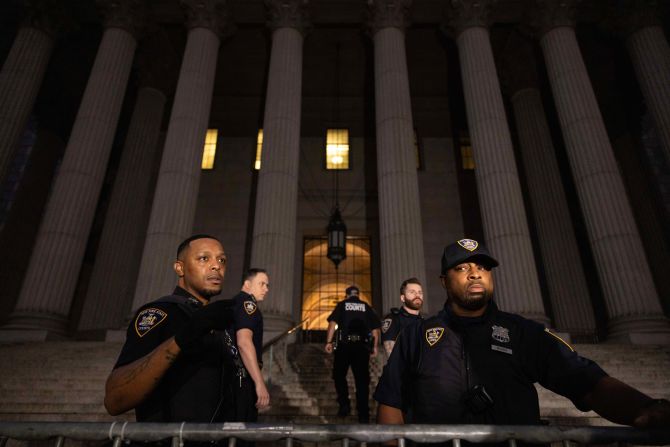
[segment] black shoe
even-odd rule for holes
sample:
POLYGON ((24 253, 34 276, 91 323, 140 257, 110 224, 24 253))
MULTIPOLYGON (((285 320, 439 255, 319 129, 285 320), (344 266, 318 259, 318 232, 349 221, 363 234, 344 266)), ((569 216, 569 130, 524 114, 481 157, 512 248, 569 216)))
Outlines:
POLYGON ((340 406, 338 411, 337 416, 342 417, 348 416, 351 412, 351 410, 350 406, 340 406))

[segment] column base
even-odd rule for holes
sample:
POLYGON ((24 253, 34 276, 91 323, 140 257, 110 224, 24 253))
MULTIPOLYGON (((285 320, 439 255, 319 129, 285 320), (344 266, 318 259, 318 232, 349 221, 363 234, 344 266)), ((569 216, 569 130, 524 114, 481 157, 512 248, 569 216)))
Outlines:
POLYGON ((34 312, 15 312, 10 315, 8 322, 0 329, 0 342, 52 341, 65 340, 69 339, 67 331, 68 320, 63 316, 52 314, 46 314, 34 312))
POLYGON ((608 326, 608 336, 607 343, 642 344, 670 344, 670 321, 662 316, 638 316, 611 320, 608 326))

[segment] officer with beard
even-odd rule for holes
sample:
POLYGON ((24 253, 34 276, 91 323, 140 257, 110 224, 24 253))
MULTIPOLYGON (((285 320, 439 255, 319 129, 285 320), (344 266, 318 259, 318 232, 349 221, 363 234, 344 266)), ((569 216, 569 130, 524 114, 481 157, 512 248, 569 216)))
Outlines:
POLYGON ((381 338, 387 357, 391 354, 393 347, 398 336, 403 328, 411 324, 422 320, 420 313, 423 303, 423 292, 421 283, 417 278, 413 277, 402 282, 400 289, 400 299, 403 305, 399 308, 392 308, 389 314, 385 316, 382 322, 381 330, 382 334, 381 338))
POLYGON ((408 328, 400 335, 373 397, 379 402, 378 424, 400 424, 405 423, 538 425, 540 421, 538 397, 534 386, 536 382, 552 391, 567 397, 582 411, 594 410, 601 416, 615 423, 645 428, 670 426, 670 403, 664 399, 654 399, 608 375, 594 362, 578 355, 572 347, 538 323, 513 314, 500 311, 492 300, 494 288, 492 269, 499 264, 481 243, 471 239, 463 239, 445 247, 442 259, 442 283, 448 295, 444 309, 434 317, 408 328))

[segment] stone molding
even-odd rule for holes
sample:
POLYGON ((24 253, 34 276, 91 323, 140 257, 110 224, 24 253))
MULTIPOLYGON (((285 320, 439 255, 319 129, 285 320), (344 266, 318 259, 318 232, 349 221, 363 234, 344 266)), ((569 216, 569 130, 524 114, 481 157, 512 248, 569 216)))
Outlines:
POLYGON ((576 18, 577 6, 582 0, 535 0, 535 4, 531 13, 530 22, 531 27, 539 38, 554 28, 559 27, 574 27, 576 23, 576 18))
POLYGON ((373 35, 378 31, 385 28, 396 28, 403 30, 411 23, 410 18, 410 9, 412 0, 368 0, 368 16, 367 23, 369 31, 373 35))
POLYGON ((307 9, 308 0, 265 0, 265 5, 267 10, 268 18, 267 24, 270 29, 275 30, 279 28, 293 28, 298 30, 303 34, 310 29, 309 15, 307 9))
POLYGON ((180 4, 186 15, 186 25, 188 29, 199 28, 205 28, 211 30, 221 38, 231 34, 233 30, 232 23, 226 4, 226 0, 180 0, 180 4))
POLYGON ((449 0, 447 10, 447 31, 456 36, 468 28, 477 27, 481 27, 488 28, 490 24, 491 18, 492 7, 499 0, 449 0))
POLYGON ((659 17, 661 16, 660 5, 658 0, 627 0, 623 6, 612 6, 607 18, 602 24, 605 29, 617 33, 625 38, 635 32, 647 27, 662 26, 662 22, 659 17))
POLYGON ((120 28, 129 32, 138 40, 144 30, 146 19, 146 3, 141 0, 96 0, 97 5, 103 17, 103 23, 105 28, 120 28))

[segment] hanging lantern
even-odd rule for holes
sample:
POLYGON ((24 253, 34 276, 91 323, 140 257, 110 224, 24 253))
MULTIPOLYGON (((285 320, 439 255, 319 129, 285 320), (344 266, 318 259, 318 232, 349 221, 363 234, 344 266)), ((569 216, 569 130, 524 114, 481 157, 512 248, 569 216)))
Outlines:
POLYGON ((330 218, 330 220, 327 228, 328 234, 328 243, 327 258, 331 260, 335 265, 336 269, 342 260, 346 259, 346 236, 347 228, 341 216, 339 208, 336 206, 334 211, 330 218))

